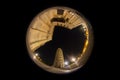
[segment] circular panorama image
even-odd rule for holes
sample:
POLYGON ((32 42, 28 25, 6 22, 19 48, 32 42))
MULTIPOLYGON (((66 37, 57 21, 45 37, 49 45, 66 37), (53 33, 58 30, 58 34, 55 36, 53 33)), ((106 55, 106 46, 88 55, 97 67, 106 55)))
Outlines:
POLYGON ((38 14, 32 21, 29 26, 27 32, 26 41, 28 52, 32 60, 41 68, 49 72, 54 73, 62 74, 66 73, 70 73, 77 70, 83 66, 85 64, 89 57, 92 49, 93 43, 93 35, 92 28, 90 24, 84 17, 81 13, 73 9, 66 7, 53 7, 46 9, 38 14))

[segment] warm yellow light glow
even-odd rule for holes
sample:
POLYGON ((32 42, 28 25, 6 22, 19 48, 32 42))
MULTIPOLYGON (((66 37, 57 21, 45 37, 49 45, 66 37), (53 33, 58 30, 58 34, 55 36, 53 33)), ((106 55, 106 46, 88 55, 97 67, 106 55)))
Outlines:
POLYGON ((38 56, 38 53, 36 53, 35 56, 38 56))
POLYGON ((36 59, 36 56, 34 54, 33 59, 36 59))
POLYGON ((76 60, 76 58, 72 57, 71 60, 73 62, 77 61, 76 60))

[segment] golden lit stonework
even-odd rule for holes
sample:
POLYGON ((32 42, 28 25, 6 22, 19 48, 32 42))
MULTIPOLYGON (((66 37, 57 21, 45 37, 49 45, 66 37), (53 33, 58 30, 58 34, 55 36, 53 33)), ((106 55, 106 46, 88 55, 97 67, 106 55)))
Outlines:
POLYGON ((58 73, 60 74, 69 73, 79 69, 80 68, 85 64, 89 57, 93 46, 93 37, 92 28, 91 26, 81 13, 73 9, 66 7, 51 7, 53 8, 49 8, 39 13, 31 22, 27 31, 26 41, 28 52, 33 61, 40 67, 45 70, 54 73, 58 73))

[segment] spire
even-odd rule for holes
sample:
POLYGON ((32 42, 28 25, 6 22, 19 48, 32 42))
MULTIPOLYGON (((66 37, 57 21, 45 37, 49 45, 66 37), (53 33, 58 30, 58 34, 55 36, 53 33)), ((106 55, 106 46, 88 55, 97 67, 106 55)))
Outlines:
POLYGON ((58 48, 56 52, 56 53, 53 66, 59 68, 64 68, 64 59, 63 52, 61 48, 58 48))

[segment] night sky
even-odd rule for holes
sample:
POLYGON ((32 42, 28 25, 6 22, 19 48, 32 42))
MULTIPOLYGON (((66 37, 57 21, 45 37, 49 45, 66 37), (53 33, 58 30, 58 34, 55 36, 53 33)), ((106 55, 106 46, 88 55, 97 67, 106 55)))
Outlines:
POLYGON ((63 27, 57 26, 55 28, 53 34, 53 38, 52 40, 48 42, 44 45, 37 49, 35 52, 40 54, 40 56, 43 62, 49 65, 53 65, 54 60, 56 51, 59 47, 60 48, 64 51, 63 52, 65 59, 67 59, 68 61, 69 56, 73 55, 73 56, 77 57, 76 56, 81 53, 85 42, 86 36, 84 35, 85 33, 83 32, 82 25, 78 26, 77 26, 71 30, 63 27))

